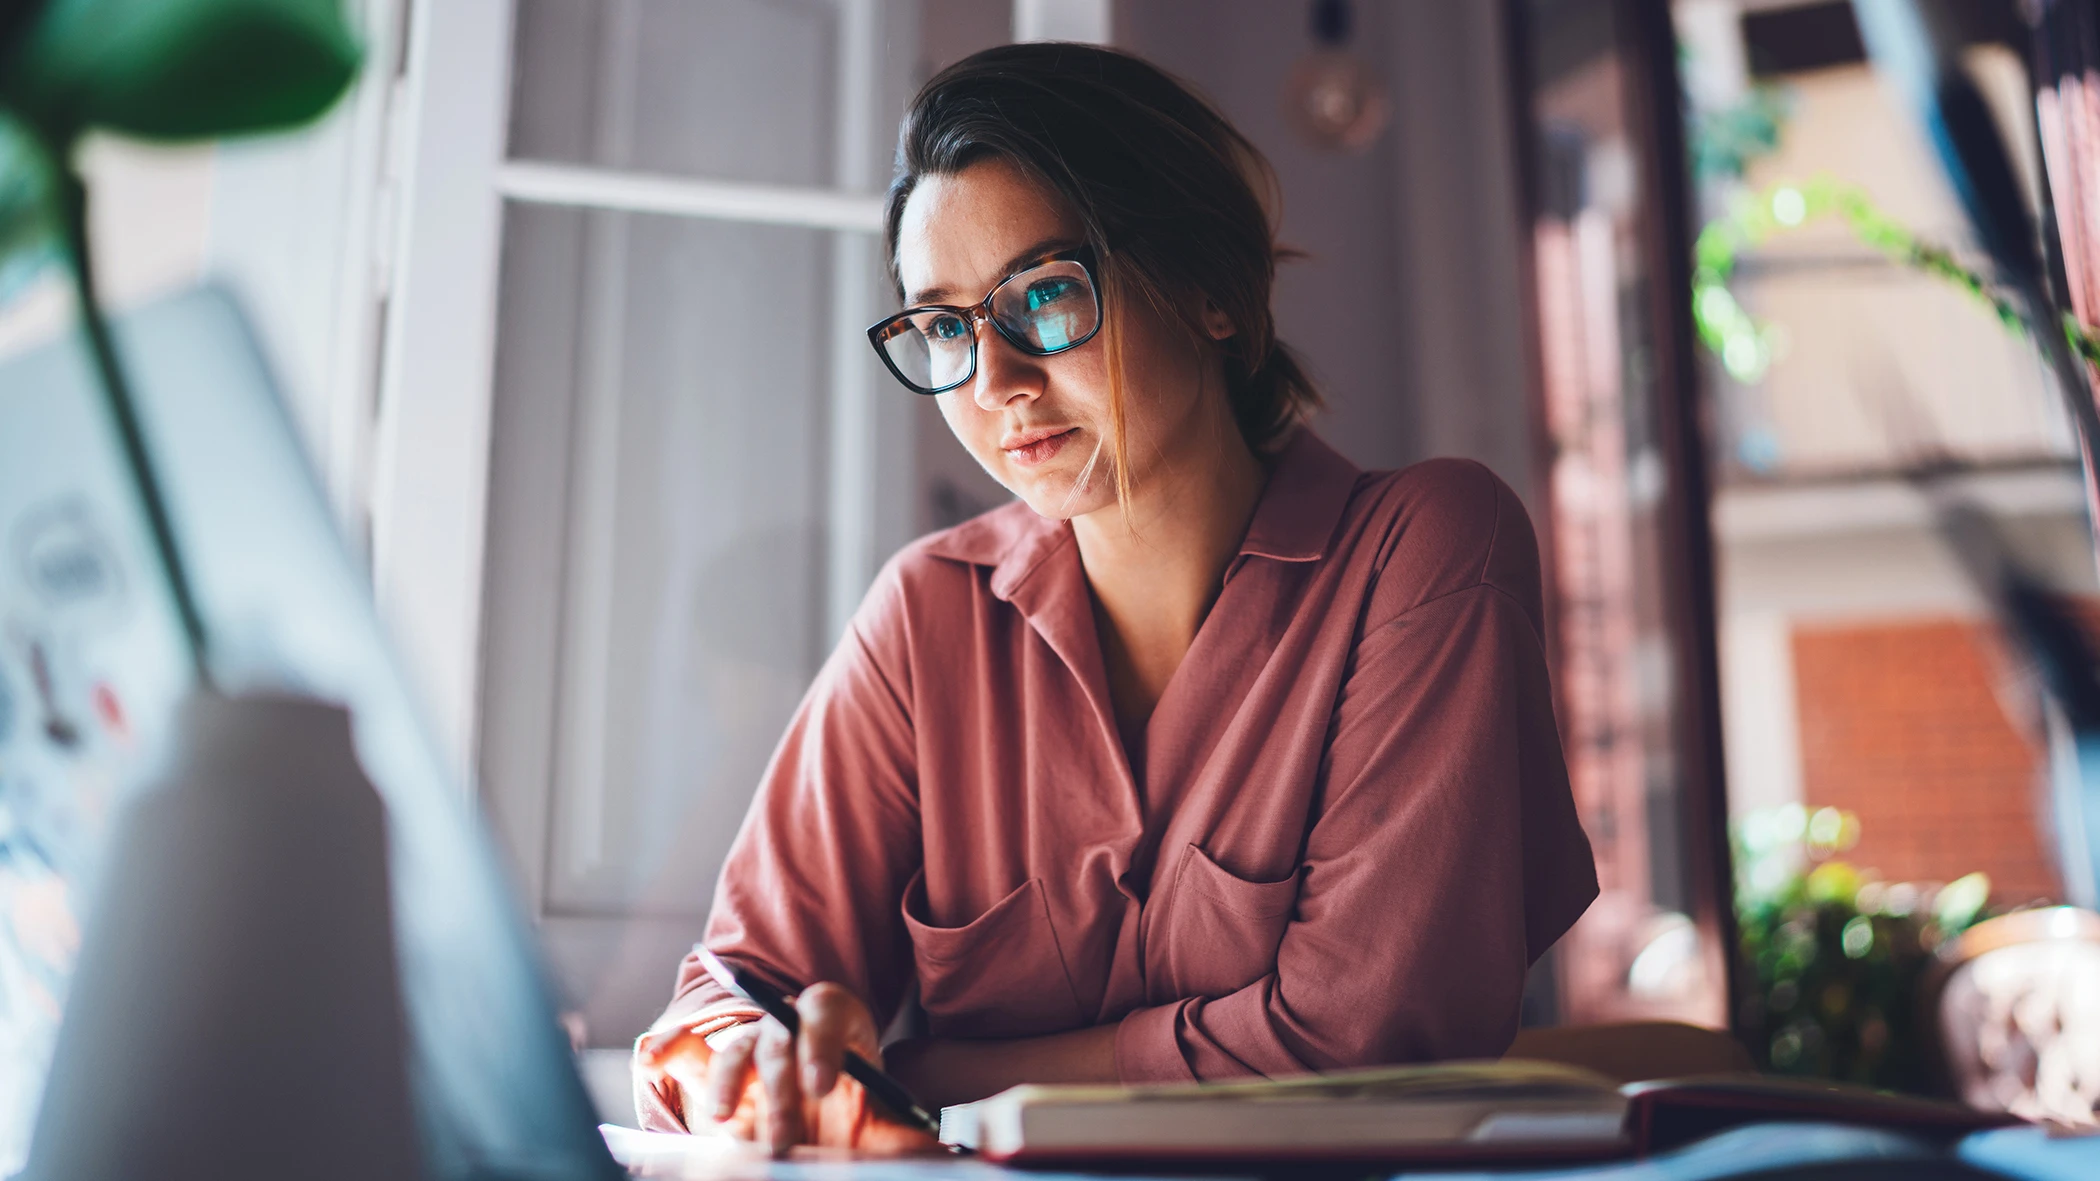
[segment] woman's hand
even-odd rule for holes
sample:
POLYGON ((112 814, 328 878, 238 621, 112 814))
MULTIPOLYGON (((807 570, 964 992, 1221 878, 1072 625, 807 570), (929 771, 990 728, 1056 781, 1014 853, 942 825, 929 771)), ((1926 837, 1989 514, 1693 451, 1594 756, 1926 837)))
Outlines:
POLYGON ((689 1130, 709 1121, 722 1125, 741 1138, 762 1142, 778 1155, 799 1143, 892 1154, 938 1150, 938 1143, 920 1131, 891 1120, 843 1070, 844 1054, 849 1048, 879 1066, 881 1059, 873 1016, 852 992, 838 984, 818 983, 795 1000, 801 1023, 800 1037, 791 1037, 778 1021, 755 1021, 715 1034, 715 1046, 691 1030, 672 1031, 660 1041, 644 1042, 638 1057, 641 1068, 679 1108, 689 1130))

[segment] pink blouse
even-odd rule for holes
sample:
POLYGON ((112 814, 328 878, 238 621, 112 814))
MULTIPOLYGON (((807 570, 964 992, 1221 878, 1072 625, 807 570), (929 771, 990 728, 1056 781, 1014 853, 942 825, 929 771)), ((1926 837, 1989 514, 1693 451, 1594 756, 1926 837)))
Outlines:
MULTIPOLYGON (((1520 501, 1482 465, 1437 459, 1394 473, 1364 473, 1303 430, 1278 458, 1216 602, 1148 720, 1139 766, 1131 766, 1115 722, 1088 589, 1071 528, 1015 503, 914 543, 889 562, 792 721, 722 871, 705 944, 792 989, 828 979, 855 989, 883 1024, 915 997, 932 1037, 1000 1039, 1116 1023, 1116 1068, 1130 1082, 1273 1075, 1418 1060, 1499 1056, 1514 1035, 1526 969, 1596 897, 1594 864, 1570 795, 1548 687, 1537 544, 1520 501)), ((687 959, 663 1025, 744 1011, 687 959)), ((645 1127, 682 1129, 662 1095, 640 1087, 645 1127)))

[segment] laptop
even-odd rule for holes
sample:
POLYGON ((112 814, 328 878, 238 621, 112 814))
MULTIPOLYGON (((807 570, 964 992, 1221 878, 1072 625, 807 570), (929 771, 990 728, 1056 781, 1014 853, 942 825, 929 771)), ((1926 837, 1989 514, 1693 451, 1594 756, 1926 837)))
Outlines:
MULTIPOLYGON (((559 1023, 529 922, 515 904, 468 792, 438 754, 376 617, 364 573, 349 555, 246 321, 227 292, 206 286, 165 299, 120 319, 116 329, 145 439, 195 591, 215 685, 226 694, 286 693, 347 706, 357 759, 385 807, 396 956, 407 1042, 409 1094, 425 1176, 437 1181, 523 1177, 618 1177, 559 1023)), ((34 1164, 34 1138, 83 924, 92 923, 110 821, 167 758, 177 709, 193 686, 187 647, 105 402, 77 333, 0 363, 0 1177, 34 1164)))

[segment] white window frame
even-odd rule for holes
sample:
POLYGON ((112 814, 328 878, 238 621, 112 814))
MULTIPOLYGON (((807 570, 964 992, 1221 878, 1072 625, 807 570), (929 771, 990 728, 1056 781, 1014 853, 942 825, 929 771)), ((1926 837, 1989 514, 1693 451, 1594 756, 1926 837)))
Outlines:
MULTIPOLYGON (((401 116, 398 223, 380 388, 371 511, 375 586, 404 650, 421 675, 438 730, 459 770, 472 776, 478 718, 489 446, 503 207, 513 201, 875 235, 881 232, 882 200, 877 184, 878 12, 872 0, 840 0, 839 89, 834 187, 765 186, 505 157, 515 0, 424 0, 415 6, 401 116)), ((838 251, 832 277, 831 454, 826 609, 832 636, 838 634, 878 567, 877 518, 885 488, 866 366, 837 364, 839 351, 867 348, 859 328, 874 317, 866 251, 838 251)))
MULTIPOLYGON (((515 0, 413 0, 406 65, 390 114, 390 168, 380 207, 395 217, 376 415, 371 447, 370 516, 375 590, 428 699, 438 733, 458 769, 471 780, 478 726, 488 473, 501 235, 506 200, 874 235, 881 231, 879 95, 879 15, 874 0, 836 0, 840 14, 835 184, 824 188, 765 185, 506 158, 515 0)), ((831 635, 838 634, 879 565, 880 512, 910 477, 882 466, 867 367, 836 363, 842 351, 866 348, 860 328, 877 314, 866 294, 873 286, 865 251, 840 251, 832 274, 831 461, 826 606, 831 635)), ((1113 0, 1014 0, 1014 38, 1109 41, 1113 0)))
POLYGON ((439 738, 455 766, 471 781, 476 722, 501 200, 494 183, 506 140, 513 0, 416 0, 410 20, 407 69, 395 113, 396 223, 377 410, 371 500, 374 593, 425 696, 439 738))

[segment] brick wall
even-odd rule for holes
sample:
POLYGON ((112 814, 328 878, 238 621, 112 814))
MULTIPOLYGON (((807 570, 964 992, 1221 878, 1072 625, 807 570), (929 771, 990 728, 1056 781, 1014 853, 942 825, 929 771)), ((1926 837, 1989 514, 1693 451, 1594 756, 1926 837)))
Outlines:
POLYGON ((2059 884, 2041 846, 2036 809, 2042 751, 2008 719, 1993 685, 2000 666, 1990 629, 1972 621, 1952 619, 1866 625, 1797 627, 1792 639, 1806 804, 1853 810, 1861 818, 1862 838, 1850 859, 1890 880, 1947 880, 1978 869, 1990 875, 1995 902, 2013 903, 2058 896, 2059 884))

